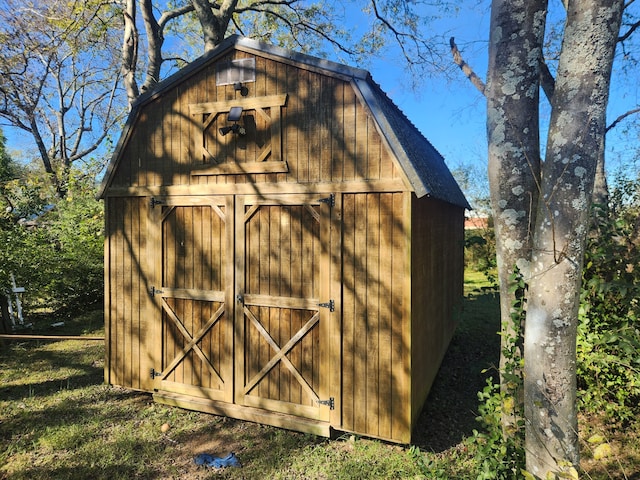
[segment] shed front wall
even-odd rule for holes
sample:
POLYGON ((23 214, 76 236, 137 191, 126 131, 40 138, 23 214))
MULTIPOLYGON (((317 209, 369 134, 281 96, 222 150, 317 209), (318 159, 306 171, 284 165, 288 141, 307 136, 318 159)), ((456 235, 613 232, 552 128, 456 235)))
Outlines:
POLYGON ((332 77, 296 66, 256 56, 256 81, 244 83, 250 92, 245 98, 230 85, 216 86, 216 65, 235 59, 253 57, 247 53, 236 52, 211 64, 140 108, 108 190, 112 194, 164 187, 163 192, 182 191, 179 187, 199 187, 216 186, 217 193, 244 185, 280 184, 279 191, 313 189, 319 183, 356 183, 366 190, 379 190, 376 186, 384 183, 386 190, 393 183, 396 190, 404 188, 401 175, 375 127, 374 122, 355 92, 349 80, 332 77), (234 103, 245 106, 241 125, 248 127, 246 136, 231 134, 220 136, 218 128, 229 124, 226 120, 227 111, 234 103), (287 172, 255 173, 255 162, 267 165, 274 160, 286 163, 287 172), (241 170, 239 174, 206 174, 207 168, 215 166, 216 162, 224 164, 234 163, 241 170), (201 110, 220 110, 212 124, 202 133, 202 122, 210 116, 201 110), (284 96, 286 102, 281 106, 264 107, 265 102, 279 104, 284 96))
POLYGON ((105 330, 106 348, 105 379, 107 383, 148 391, 152 385, 149 373, 155 349, 152 327, 148 317, 149 299, 147 287, 148 272, 147 227, 147 198, 110 197, 105 200, 105 226, 106 230, 105 249, 105 330))

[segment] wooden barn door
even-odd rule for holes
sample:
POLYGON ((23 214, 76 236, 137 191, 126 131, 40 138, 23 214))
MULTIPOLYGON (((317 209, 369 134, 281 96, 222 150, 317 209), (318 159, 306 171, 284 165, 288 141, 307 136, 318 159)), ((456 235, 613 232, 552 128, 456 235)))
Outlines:
POLYGON ((332 309, 328 285, 328 254, 330 225, 331 197, 323 199, 298 195, 283 195, 270 198, 244 196, 236 199, 236 311, 235 318, 236 340, 235 401, 239 404, 328 422, 333 402, 328 396, 328 334, 329 314, 332 309))
POLYGON ((233 314, 233 197, 167 197, 150 200, 150 243, 157 248, 150 248, 154 273, 150 289, 157 322, 156 339, 157 351, 153 369, 150 373, 154 380, 154 388, 158 390, 231 402, 233 398, 232 328, 233 314))

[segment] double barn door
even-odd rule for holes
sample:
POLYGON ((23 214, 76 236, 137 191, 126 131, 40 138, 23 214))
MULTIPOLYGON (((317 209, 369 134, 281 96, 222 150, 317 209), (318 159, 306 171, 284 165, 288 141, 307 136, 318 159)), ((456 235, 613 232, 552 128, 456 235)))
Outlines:
POLYGON ((154 367, 151 372, 156 390, 278 412, 322 421, 329 420, 327 358, 328 327, 330 310, 328 281, 331 203, 321 196, 281 195, 269 198, 230 195, 226 196, 152 198, 150 205, 150 293, 152 297, 156 344, 154 367))

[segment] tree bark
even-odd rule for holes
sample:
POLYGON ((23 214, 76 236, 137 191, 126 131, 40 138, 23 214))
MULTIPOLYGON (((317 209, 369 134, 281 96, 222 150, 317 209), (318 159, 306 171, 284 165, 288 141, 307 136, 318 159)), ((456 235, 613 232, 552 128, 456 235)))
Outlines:
MULTIPOLYGON (((510 290, 510 280, 518 269, 526 278, 528 274, 532 242, 531 234, 538 197, 540 164, 540 144, 538 119, 539 97, 539 84, 546 11, 546 0, 519 1, 497 0, 492 3, 489 52, 489 67, 485 92, 487 100, 487 127, 489 155, 489 180, 496 238, 497 261, 500 291, 501 326, 503 347, 507 338, 514 338, 521 351, 515 353, 516 357, 521 356, 522 330, 513 325, 512 317, 515 295, 510 290)), ((503 425, 506 435, 514 429, 518 412, 504 410, 503 425)), ((517 396, 511 404, 517 407, 522 405, 522 392, 513 392, 503 377, 501 383, 503 394, 517 396)), ((506 362, 519 360, 505 357, 503 348, 500 363, 503 373, 506 362)))
POLYGON ((148 50, 148 61, 145 80, 141 88, 143 93, 151 88, 160 81, 160 74, 163 61, 162 54, 162 49, 164 42, 163 30, 156 19, 153 10, 153 5, 151 0, 140 0, 140 7, 147 36, 148 50))
POLYGON ((605 115, 614 53, 624 5, 622 0, 585 0, 581 2, 572 1, 568 3, 566 23, 552 104, 552 111, 541 183, 541 194, 537 210, 529 286, 524 352, 525 358, 525 403, 527 470, 540 479, 571 466, 578 467, 579 459, 576 402, 576 333, 585 239, 590 225, 590 209, 598 160, 603 150, 606 121, 605 115))
POLYGON ((139 90, 135 76, 137 66, 138 52, 138 33, 136 25, 136 9, 135 0, 127 0, 123 14, 124 26, 122 52, 122 65, 121 70, 130 108, 139 94, 139 90))
POLYGON ((211 7, 209 0, 191 0, 203 31, 204 46, 205 52, 210 51, 223 41, 230 21, 238 3, 238 0, 223 0, 215 11, 211 7))

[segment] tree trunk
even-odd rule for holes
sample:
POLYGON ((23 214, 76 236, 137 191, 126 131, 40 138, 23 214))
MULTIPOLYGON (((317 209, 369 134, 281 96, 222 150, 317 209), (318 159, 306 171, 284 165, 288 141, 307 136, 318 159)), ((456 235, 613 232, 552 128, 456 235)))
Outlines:
POLYGON ((7 334, 11 333, 11 323, 9 315, 8 300, 4 292, 0 292, 0 333, 7 334))
MULTIPOLYGON (((518 270, 527 276, 531 251, 533 216, 536 210, 540 165, 540 148, 538 118, 539 98, 539 83, 546 10, 546 0, 519 1, 497 0, 492 3, 489 54, 489 66, 485 93, 487 100, 487 125, 489 156, 489 176, 492 208, 494 215, 500 298, 502 341, 504 347, 511 337, 520 348, 512 354, 517 358, 506 358, 503 347, 500 363, 502 373, 507 362, 516 361, 522 353, 521 327, 513 325, 512 316, 515 296, 509 287, 513 274, 518 270)), ((522 392, 514 392, 503 376, 501 383, 503 394, 517 396, 512 403, 517 411, 503 411, 503 425, 506 435, 513 431, 518 415, 522 414, 522 392)))
POLYGON ((536 220, 530 276, 524 351, 525 359, 525 403, 527 470, 539 478, 546 478, 549 473, 556 473, 572 465, 576 468, 579 462, 576 399, 576 333, 583 258, 597 163, 603 145, 606 125, 605 116, 613 58, 623 10, 623 0, 585 0, 581 2, 569 2, 556 83, 536 220))
POLYGON ((599 144, 598 158, 596 168, 593 198, 593 203, 605 209, 608 208, 609 198, 609 193, 605 169, 605 137, 604 135, 600 146, 599 144))
POLYGON ((37 146, 40 154, 40 157, 46 172, 48 174, 55 189, 57 197, 61 199, 65 197, 67 192, 67 186, 62 182, 58 171, 53 166, 49 152, 46 147, 43 139, 41 135, 35 115, 31 115, 30 120, 30 131, 37 146))
POLYGON ((205 47, 205 52, 213 49, 224 39, 230 21, 238 3, 238 0, 223 0, 215 11, 212 9, 208 0, 191 0, 193 6, 202 28, 205 47))
POLYGON ((123 13, 124 21, 124 26, 122 52, 122 65, 121 69, 125 88, 130 108, 138 96, 139 92, 135 75, 137 66, 138 48, 138 33, 136 25, 136 9, 135 0, 126 0, 126 5, 123 13))
POLYGON ((154 7, 151 0, 140 0, 140 7, 147 36, 148 48, 148 61, 145 80, 141 88, 142 93, 149 90, 160 81, 160 74, 163 61, 162 54, 162 49, 164 42, 164 38, 162 29, 155 17, 153 10, 154 7))

